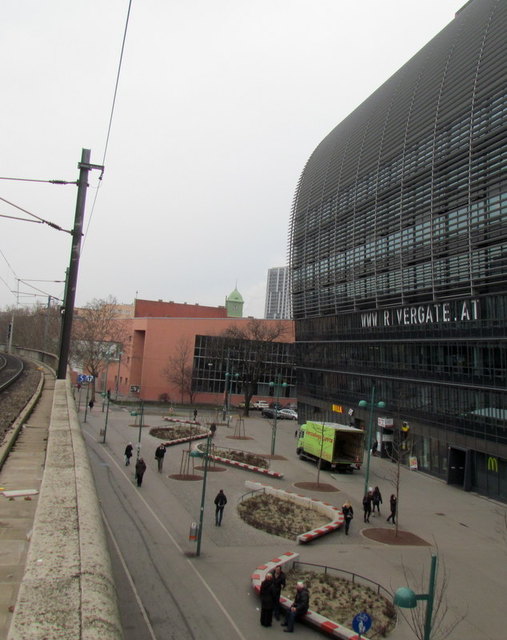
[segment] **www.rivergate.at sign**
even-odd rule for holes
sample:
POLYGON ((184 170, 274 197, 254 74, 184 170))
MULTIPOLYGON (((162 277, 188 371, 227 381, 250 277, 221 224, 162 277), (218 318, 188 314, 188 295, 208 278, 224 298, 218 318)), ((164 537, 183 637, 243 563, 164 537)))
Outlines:
POLYGON ((435 323, 468 322, 479 319, 479 299, 465 299, 446 302, 434 302, 426 304, 365 312, 360 313, 361 327, 367 328, 376 327, 423 325, 435 323))

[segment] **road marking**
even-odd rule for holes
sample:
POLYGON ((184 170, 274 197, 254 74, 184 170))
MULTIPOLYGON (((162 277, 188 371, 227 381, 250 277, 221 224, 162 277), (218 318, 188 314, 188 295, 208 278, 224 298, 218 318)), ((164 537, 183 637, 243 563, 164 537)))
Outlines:
POLYGON ((122 566, 135 597, 143 617, 152 639, 157 640, 154 632, 141 599, 139 595, 125 561, 112 530, 107 520, 106 515, 101 509, 103 520, 113 543, 113 545, 120 560, 122 566))
MULTIPOLYGON (((188 564, 192 569, 210 594, 211 596, 241 640, 247 640, 241 632, 228 612, 217 597, 212 589, 192 562, 184 556, 184 551, 145 499, 139 492, 135 491, 135 495, 142 501, 155 520, 166 534, 176 548, 184 558, 188 564)), ((133 487, 131 480, 127 475, 114 457, 103 447, 102 452, 107 455, 120 473, 128 480, 129 486, 133 487)), ((83 432, 96 444, 97 444, 95 435, 83 429, 83 432)))

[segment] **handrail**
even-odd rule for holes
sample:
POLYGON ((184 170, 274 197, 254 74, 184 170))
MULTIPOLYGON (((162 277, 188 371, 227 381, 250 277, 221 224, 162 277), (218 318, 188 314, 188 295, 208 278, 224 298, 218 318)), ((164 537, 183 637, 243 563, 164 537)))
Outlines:
POLYGON ((324 574, 328 574, 328 571, 333 571, 342 574, 346 574, 352 577, 350 582, 355 583, 357 577, 369 585, 375 585, 375 589, 378 595, 383 594, 387 599, 392 600, 394 596, 390 591, 378 583, 366 577, 356 573, 345 570, 318 564, 303 562, 298 561, 300 560, 294 560, 294 567, 296 570, 298 566, 318 567, 320 569, 324 569, 324 574))

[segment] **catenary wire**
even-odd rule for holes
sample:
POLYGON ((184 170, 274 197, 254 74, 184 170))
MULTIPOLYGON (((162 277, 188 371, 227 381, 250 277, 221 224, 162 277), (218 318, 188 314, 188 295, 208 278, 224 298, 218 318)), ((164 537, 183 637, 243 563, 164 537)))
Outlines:
POLYGON ((2 197, 0 197, 0 200, 27 214, 31 216, 42 223, 47 225, 57 230, 65 232, 71 234, 74 232, 64 229, 58 225, 42 218, 19 206, 13 203, 2 197))
POLYGON ((95 208, 102 180, 111 132, 120 78, 127 34, 129 24, 132 0, 129 0, 120 54, 112 103, 109 119, 102 161, 102 170, 94 197, 90 213, 83 240, 83 248, 85 243, 89 228, 92 221, 95 208))

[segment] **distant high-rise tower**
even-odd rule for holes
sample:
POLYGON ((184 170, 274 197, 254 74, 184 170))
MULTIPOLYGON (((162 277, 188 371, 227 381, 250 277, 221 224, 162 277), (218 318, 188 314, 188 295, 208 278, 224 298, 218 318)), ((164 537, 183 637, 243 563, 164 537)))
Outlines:
POLYGON ((290 319, 292 316, 291 297, 289 283, 289 272, 288 267, 270 268, 268 271, 265 308, 265 319, 290 319))

